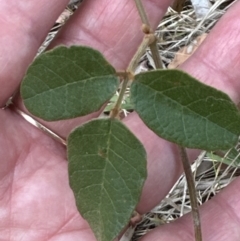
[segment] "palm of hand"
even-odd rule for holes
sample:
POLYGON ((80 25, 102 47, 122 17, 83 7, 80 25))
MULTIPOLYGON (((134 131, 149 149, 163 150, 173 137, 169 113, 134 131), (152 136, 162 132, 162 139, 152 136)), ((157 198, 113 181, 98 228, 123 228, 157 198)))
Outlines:
MULTIPOLYGON (((0 170, 0 212, 1 216, 0 225, 0 240, 35 240, 81 240, 94 241, 95 239, 87 223, 82 219, 77 211, 73 195, 68 183, 66 155, 64 147, 57 143, 24 120, 10 109, 1 110, 0 117, 1 134, 0 145, 1 166, 0 170)), ((87 44, 99 49, 119 69, 125 68, 143 35, 135 29, 139 29, 139 23, 133 2, 103 0, 99 3, 89 0, 70 23, 68 28, 61 33, 54 44, 87 44), (105 25, 105 19, 112 23, 108 29, 105 25), (111 5, 115 10, 114 17, 112 14, 111 5), (92 37, 94 32, 98 34, 96 39, 92 37), (124 21, 132 24, 124 26, 124 21)), ((35 54, 40 43, 67 1, 56 4, 58 2, 43 0, 39 1, 37 6, 30 1, 25 5, 16 5, 13 0, 6 3, 0 2, 1 16, 5 16, 0 22, 0 26, 7 26, 0 29, 0 36, 10 36, 10 38, 0 38, 0 45, 9 50, 1 49, 0 66, 3 66, 0 72, 0 84, 7 87, 1 90, 0 99, 3 106, 5 99, 10 96, 35 54), (21 23, 25 28, 16 30, 19 35, 15 35, 13 21, 7 18, 8 13, 16 19, 21 19, 21 23), (36 33, 34 22, 42 31, 36 33), (40 15, 44 22, 39 24, 40 15), (46 19, 42 18, 44 8, 46 19), (16 6, 17 12, 10 6, 16 6), (31 46, 24 47, 27 42, 31 46), (6 58, 10 57, 12 61, 6 58)), ((141 213, 149 210, 162 199, 181 172, 174 146, 158 138, 144 127, 137 116, 133 113, 125 122, 138 136, 145 146, 148 154, 148 165, 149 175, 138 209, 141 213), (157 193, 151 191, 161 187, 161 192, 157 193), (159 153, 161 153, 161 157, 159 161, 159 153)), ((200 52, 196 53, 192 59, 183 65, 183 68, 206 82, 223 90, 229 94, 234 101, 239 101, 240 97, 238 93, 239 85, 236 81, 240 75, 236 66, 232 66, 232 72, 228 73, 228 62, 221 61, 227 56, 227 51, 217 55, 213 47, 220 48, 220 44, 229 40, 229 36, 237 35, 237 27, 233 23, 237 22, 239 3, 224 20, 233 26, 224 29, 225 22, 217 28, 200 52), (222 43, 217 44, 213 40, 216 36, 221 37, 222 43), (218 34, 223 29, 225 34, 218 34), (199 62, 201 58, 205 60, 199 62), (197 65, 198 69, 193 68, 197 65)), ((238 216, 233 211, 222 214, 222 206, 227 205, 232 210, 238 195, 237 182, 224 192, 228 199, 221 195, 207 206, 203 207, 203 229, 206 240, 238 240, 239 231, 231 232, 238 224, 238 216), (218 227, 211 222, 212 230, 208 231, 209 219, 214 213, 217 225, 223 224, 231 231, 224 233, 228 238, 218 231, 218 227)), ((165 227, 147 236, 143 240, 163 239, 171 237, 171 240, 192 240, 191 220, 186 217, 174 224, 165 227), (184 226, 180 237, 178 235, 179 229, 184 226), (161 231, 161 236, 157 233, 161 231)), ((170 1, 166 0, 160 2, 156 1, 146 2, 147 10, 151 12, 151 20, 156 26, 170 1)), ((76 125, 83 122, 81 118, 71 122, 61 122, 49 124, 50 128, 64 136, 76 125)), ((232 38, 231 49, 239 49, 240 43, 236 38, 232 38)), ((238 51, 233 51, 231 58, 232 62, 239 63, 238 51)))
POLYGON ((79 240, 79 236, 86 240, 95 240, 93 235, 85 221, 80 217, 76 208, 74 198, 71 190, 68 185, 67 166, 64 148, 51 139, 32 127, 17 115, 8 111, 2 113, 0 121, 3 128, 1 143, 1 178, 1 199, 0 203, 1 211, 1 219, 5 221, 1 225, 0 240, 79 240), (18 133, 17 137, 15 133, 18 133))

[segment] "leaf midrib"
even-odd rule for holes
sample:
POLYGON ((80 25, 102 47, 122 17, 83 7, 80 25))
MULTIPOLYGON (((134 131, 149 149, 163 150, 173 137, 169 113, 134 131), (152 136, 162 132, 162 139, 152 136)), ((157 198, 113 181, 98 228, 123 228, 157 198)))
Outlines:
MULTIPOLYGON (((50 88, 47 90, 32 96, 27 98, 24 98, 24 100, 29 100, 33 98, 36 98, 37 96, 45 94, 50 92, 55 91, 60 88, 68 87, 69 86, 82 82, 85 84, 84 82, 85 82, 96 79, 96 78, 99 79, 105 77, 103 78, 115 77, 112 75, 106 75, 104 76, 100 76, 102 77, 96 76, 98 77, 93 77, 82 80, 71 82, 72 83, 67 83, 63 85, 50 89, 50 88)), ((29 85, 28 87, 30 88, 29 85)))

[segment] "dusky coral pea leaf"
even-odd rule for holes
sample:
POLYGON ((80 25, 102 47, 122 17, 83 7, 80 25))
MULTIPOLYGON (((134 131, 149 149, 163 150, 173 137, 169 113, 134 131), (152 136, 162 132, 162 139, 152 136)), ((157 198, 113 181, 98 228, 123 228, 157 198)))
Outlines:
POLYGON ((117 89, 119 84, 115 69, 107 62, 101 53, 88 47, 78 46, 73 46, 69 48, 62 46, 45 53, 36 58, 28 70, 21 86, 21 93, 25 106, 32 114, 45 120, 52 121, 73 118, 86 115, 95 111, 99 110, 104 103, 111 98, 117 89))
POLYGON ((83 217, 87 220, 95 235, 98 241, 112 241, 128 223, 131 216, 139 200, 143 184, 146 178, 146 154, 144 148, 137 138, 119 121, 115 119, 97 119, 80 126, 71 133, 68 139, 68 152, 70 185, 74 193, 78 209, 83 217))
POLYGON ((131 96, 135 109, 146 125, 158 135, 170 141, 186 147, 203 149, 207 150, 228 149, 236 144, 240 131, 240 115, 235 105, 226 94, 202 83, 198 81, 189 75, 179 70, 157 70, 136 75, 131 88, 131 96))

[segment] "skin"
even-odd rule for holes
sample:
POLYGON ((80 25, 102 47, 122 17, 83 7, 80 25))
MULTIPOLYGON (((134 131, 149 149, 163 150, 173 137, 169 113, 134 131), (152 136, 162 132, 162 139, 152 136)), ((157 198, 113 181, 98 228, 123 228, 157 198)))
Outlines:
MULTIPOLYGON (((59 241, 63 240, 80 241, 96 241, 86 221, 82 219, 77 210, 72 192, 68 184, 66 153, 65 148, 28 123, 11 109, 0 110, 0 124, 1 128, 0 141, 0 240, 21 241, 59 241)), ((4 106, 7 99, 17 88, 28 66, 32 61, 38 49, 55 20, 67 4, 68 0, 43 0, 35 1, 27 0, 21 1, 9 0, 0 2, 0 106, 4 106)), ((88 0, 83 3, 81 7, 57 37, 51 47, 61 44, 69 45, 76 44, 88 45, 100 50, 111 63, 118 69, 125 69, 143 36, 140 30, 140 20, 137 14, 133 1, 125 0, 103 0, 99 1, 88 0)), ((240 73, 239 69, 240 61, 240 21, 239 16, 240 2, 237 2, 219 22, 203 44, 188 61, 183 64, 181 68, 207 84, 226 92, 236 104, 240 99, 240 73)), ((157 137, 142 124, 137 115, 133 113, 124 121, 143 143, 147 151, 148 159, 148 176, 139 205, 137 209, 141 213, 148 211, 156 205, 167 193, 182 172, 181 165, 175 145, 169 143, 157 137)), ((214 198, 200 208, 202 220, 203 240, 208 241, 236 241, 240 239, 240 232, 239 228, 240 212, 240 179, 236 179, 230 185, 214 198)), ((189 240, 194 240, 191 216, 187 215, 177 221, 154 230, 141 239, 155 241, 168 240, 172 241, 189 240)), ((171 1, 165 0, 143 0, 147 12, 151 13, 150 21, 154 28, 159 22, 171 1)), ((50 127, 60 135, 65 137, 73 127, 98 114, 97 113, 71 121, 48 123, 50 127)), ((192 150, 188 154, 192 160, 197 156, 198 151, 192 150)), ((21 100, 17 99, 17 104, 21 107, 21 100)))

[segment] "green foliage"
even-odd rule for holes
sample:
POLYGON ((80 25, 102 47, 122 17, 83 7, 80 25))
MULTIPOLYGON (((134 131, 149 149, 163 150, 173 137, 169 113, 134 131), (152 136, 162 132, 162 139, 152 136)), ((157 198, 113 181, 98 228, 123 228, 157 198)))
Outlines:
POLYGON ((68 148, 69 170, 70 185, 75 195, 77 206, 81 214, 89 223, 96 236, 99 241, 112 241, 128 223, 131 216, 139 200, 143 184, 146 177, 146 155, 143 146, 133 134, 119 121, 115 119, 98 119, 87 123, 73 131, 68 138, 68 148))
MULTIPOLYGON (((93 120, 79 127, 72 132, 68 139, 69 178, 71 187, 74 193, 77 206, 81 214, 89 223, 98 241, 112 241, 123 229, 127 224, 139 200, 144 182, 146 178, 146 154, 143 146, 133 134, 118 120, 111 118, 93 120)), ((134 108, 146 125, 158 135, 182 146, 209 150, 224 149, 230 148, 236 144, 240 131, 240 115, 236 107, 226 94, 203 84, 187 74, 177 70, 159 70, 136 75, 131 88, 132 103, 127 97, 125 101, 125 107, 134 108)), ((119 81, 115 70, 104 58, 99 52, 87 47, 74 47, 69 48, 60 47, 46 53, 37 58, 28 70, 21 86, 21 93, 27 109, 34 115, 49 121, 72 118, 85 115, 99 110, 104 103, 110 99, 119 86, 119 81)), ((112 97, 110 108, 115 107, 116 97, 112 97)), ((108 105, 107 110, 111 110, 108 105)))
POLYGON ((235 105, 226 94, 201 83, 189 75, 179 70, 157 70, 136 75, 135 80, 132 84, 131 91, 132 100, 136 111, 148 127, 161 137, 185 147, 210 150, 223 149, 228 149, 236 144, 240 131, 240 115, 235 105))
POLYGON ((72 118, 89 114, 100 109, 104 103, 112 97, 119 85, 119 81, 116 75, 115 69, 105 60, 101 53, 88 47, 77 47, 75 46, 68 48, 61 46, 45 53, 39 56, 29 68, 21 86, 21 94, 25 105, 31 113, 45 120, 52 121, 72 118))

